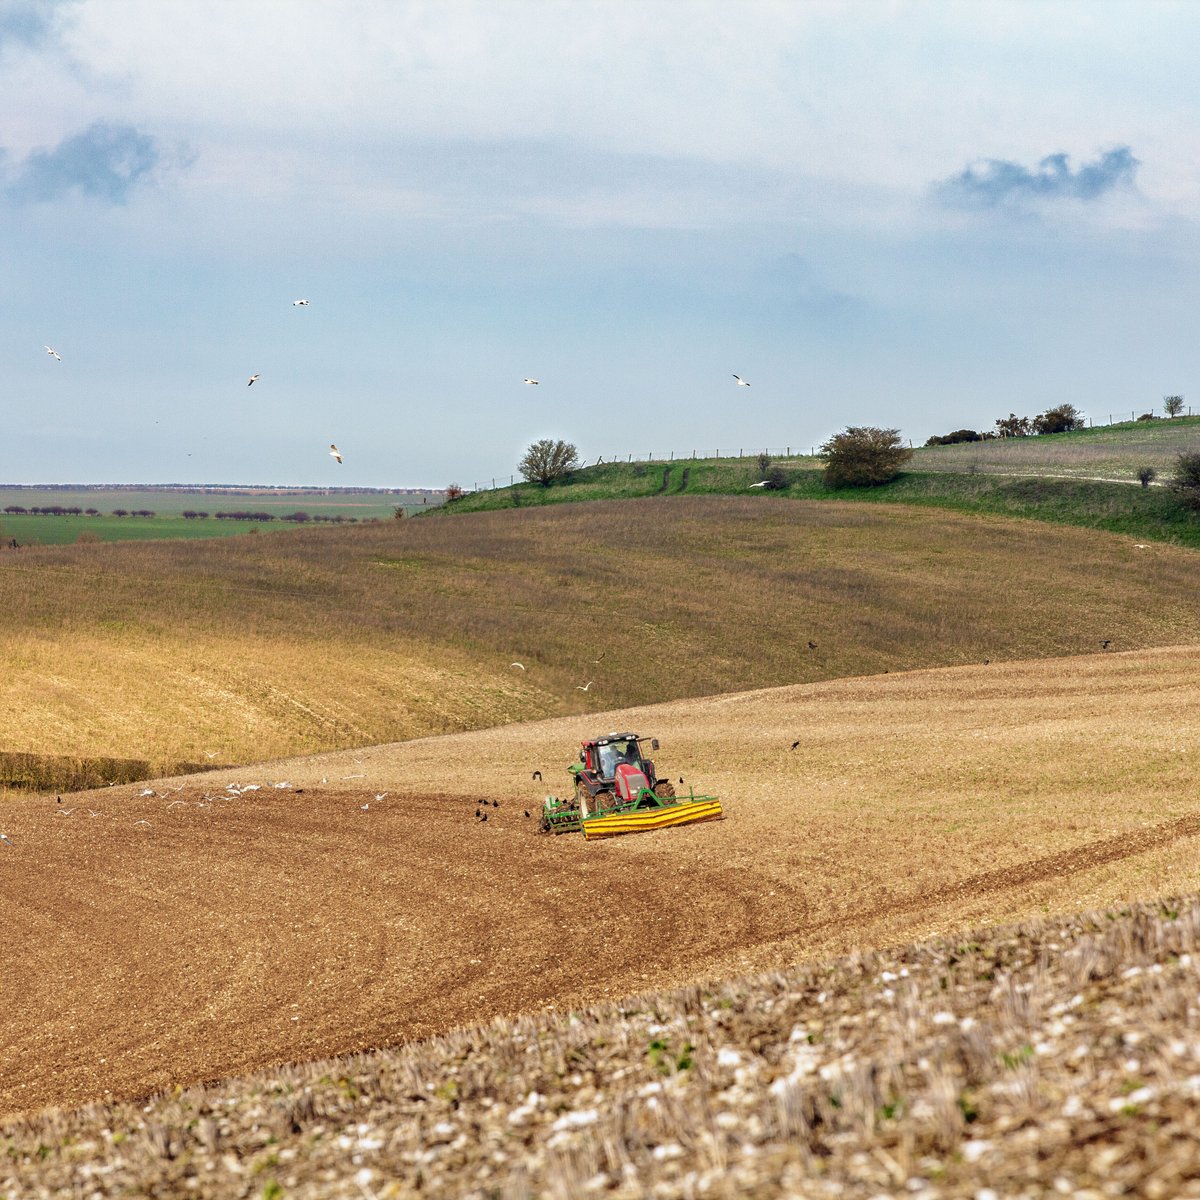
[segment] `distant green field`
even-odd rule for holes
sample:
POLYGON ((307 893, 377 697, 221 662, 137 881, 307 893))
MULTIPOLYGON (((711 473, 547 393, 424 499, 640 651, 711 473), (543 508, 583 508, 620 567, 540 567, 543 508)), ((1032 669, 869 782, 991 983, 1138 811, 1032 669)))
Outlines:
MULTIPOLYGON (((98 540, 102 542, 175 538, 200 538, 223 537, 247 533, 256 526, 254 522, 222 520, 187 520, 180 516, 131 517, 121 518, 105 515, 97 517, 75 516, 14 516, 0 512, 0 552, 14 539, 22 546, 39 545, 63 545, 83 541, 98 540)), ((270 522, 272 528, 280 522, 270 522)))
POLYGON ((20 545, 58 545, 91 540, 108 541, 222 537, 247 533, 254 528, 293 528, 297 523, 281 521, 284 516, 303 511, 313 518, 336 518, 359 521, 392 519, 397 506, 412 514, 436 502, 432 494, 423 505, 420 495, 315 491, 304 492, 257 489, 236 494, 175 490, 73 489, 0 487, 0 550, 15 538, 20 545), (85 510, 83 515, 21 515, 3 511, 12 506, 28 509, 58 506, 85 510), (217 519, 215 513, 237 511, 271 514, 273 521, 217 519), (144 509, 155 516, 113 516, 119 509, 130 513, 144 509), (205 517, 183 518, 186 511, 209 514, 205 517), (86 516, 87 509, 96 509, 99 515, 86 516))

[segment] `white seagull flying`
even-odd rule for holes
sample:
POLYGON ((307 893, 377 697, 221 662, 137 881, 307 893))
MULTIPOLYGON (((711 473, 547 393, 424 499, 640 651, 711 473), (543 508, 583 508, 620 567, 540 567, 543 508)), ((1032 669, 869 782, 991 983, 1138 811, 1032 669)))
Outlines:
POLYGON ((510 668, 518 668, 524 671, 526 670, 525 666, 519 662, 510 662, 510 668))
POLYGON ((260 373, 255 373, 249 378, 247 386, 251 386, 254 382, 260 378, 260 373))
POLYGON ((768 486, 768 481, 765 480, 748 486, 752 488, 759 488, 768 486))
POLYGON ((308 306, 310 302, 307 298, 303 298, 292 301, 293 306, 308 306))
POLYGON ((61 355, 52 347, 47 344, 44 348, 47 354, 53 357, 58 361, 62 361, 61 355))
POLYGON ((748 387, 751 385, 749 383, 736 374, 732 376, 735 380, 738 386, 743 386, 748 387))
POLYGON ((524 378, 523 382, 527 385, 539 385, 540 381, 535 378, 524 378))
POLYGON ((343 462, 343 456, 335 444, 331 444, 329 452, 332 457, 340 464, 343 462))
POLYGON ((587 685, 576 685, 576 690, 586 691, 585 692, 589 691, 591 686, 594 681, 588 681, 587 685))

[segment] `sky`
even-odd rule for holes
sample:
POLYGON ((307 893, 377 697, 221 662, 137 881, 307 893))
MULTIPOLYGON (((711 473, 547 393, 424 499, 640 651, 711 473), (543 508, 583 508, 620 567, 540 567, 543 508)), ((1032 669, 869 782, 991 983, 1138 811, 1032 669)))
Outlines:
POLYGON ((508 477, 532 440, 564 437, 587 459, 814 446, 849 425, 881 425, 914 440, 1070 402, 1093 419, 1158 409, 1166 393, 1200 397, 1200 144, 1199 4, 1110 0, 877 0, 82 0, 0 0, 0 414, 0 484, 64 482, 230 483, 439 487, 508 477))

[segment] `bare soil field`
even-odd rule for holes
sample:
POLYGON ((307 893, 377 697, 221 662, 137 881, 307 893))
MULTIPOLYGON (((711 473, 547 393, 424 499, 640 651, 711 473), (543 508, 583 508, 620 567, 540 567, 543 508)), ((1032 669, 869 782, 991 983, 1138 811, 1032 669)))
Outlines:
POLYGON ((837 680, 519 725, 73 795, 16 798, 5 805, 0 861, 0 905, 10 969, 0 979, 0 1043, 7 1049, 0 1112, 128 1097, 283 1062, 396 1043, 547 1006, 565 1007, 1055 911, 1070 911, 1196 888, 1200 824, 1200 646, 837 680), (534 833, 540 797, 566 780, 565 769, 582 736, 625 727, 661 737, 660 768, 726 801, 726 821, 597 843, 534 833))

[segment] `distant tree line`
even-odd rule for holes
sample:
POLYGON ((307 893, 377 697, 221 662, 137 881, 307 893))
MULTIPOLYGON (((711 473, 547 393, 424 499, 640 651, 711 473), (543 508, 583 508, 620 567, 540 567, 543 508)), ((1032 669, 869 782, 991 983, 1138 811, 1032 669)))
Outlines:
POLYGON ((994 431, 979 431, 968 429, 959 429, 944 435, 935 435, 926 440, 925 446, 937 446, 1003 438, 1023 437, 1059 433, 1083 429, 1087 426, 1083 414, 1068 402, 1048 409, 1035 417, 1021 416, 1011 413, 1006 417, 996 419, 994 431))
MULTIPOLYGON (((359 523, 359 517, 339 515, 308 514, 302 511, 282 515, 261 511, 236 510, 232 511, 217 511, 212 514, 215 519, 267 522, 278 519, 298 523, 313 522, 336 523, 359 523)), ((207 513, 191 513, 184 511, 183 517, 207 517, 207 513)))
MULTIPOLYGON (((78 507, 66 507, 57 505, 45 506, 32 506, 27 508, 19 505, 9 505, 4 508, 4 513, 12 515, 50 515, 55 516, 82 515, 85 511, 78 507)), ((94 509, 86 510, 87 515, 99 515, 98 511, 94 509)))
MULTIPOLYGON (((925 446, 936 446, 1003 438, 1021 437, 1060 433, 1084 429, 1086 424, 1083 414, 1068 402, 1053 407, 1034 417, 1018 416, 1014 413, 996 420, 994 430, 982 431, 959 429, 944 435, 934 435, 927 439, 925 446)), ((1174 418, 1184 411, 1184 397, 1181 393, 1163 396, 1163 410, 1167 417, 1174 418)), ((1139 422, 1158 420, 1154 412, 1148 411, 1136 418, 1139 422)))

